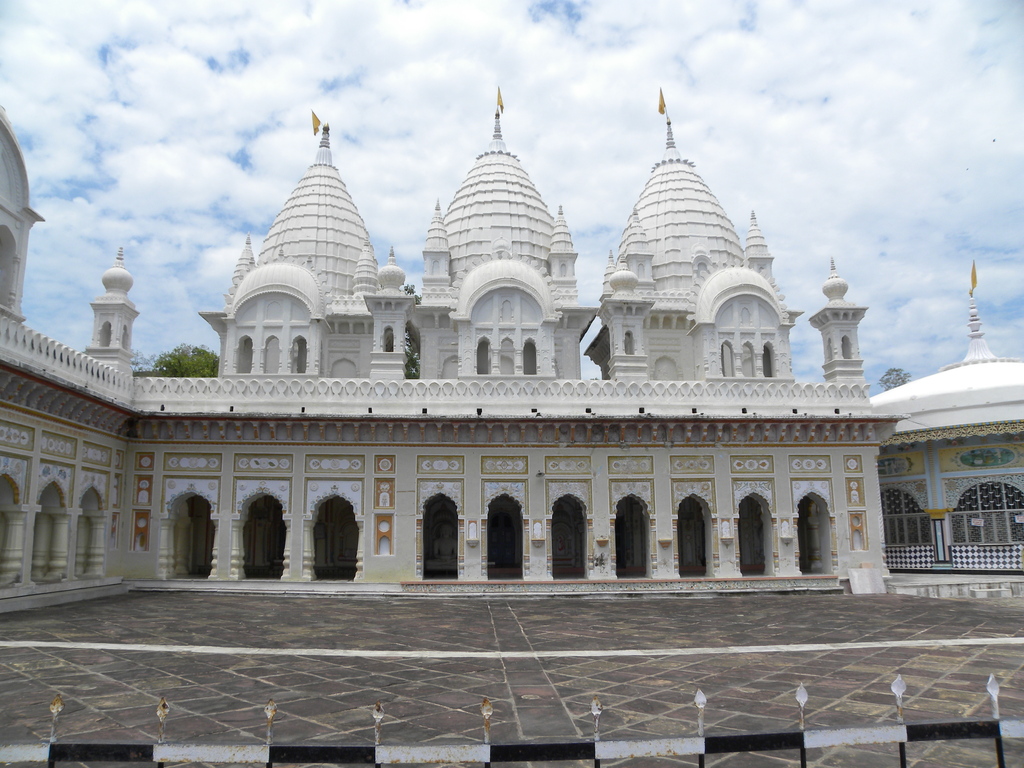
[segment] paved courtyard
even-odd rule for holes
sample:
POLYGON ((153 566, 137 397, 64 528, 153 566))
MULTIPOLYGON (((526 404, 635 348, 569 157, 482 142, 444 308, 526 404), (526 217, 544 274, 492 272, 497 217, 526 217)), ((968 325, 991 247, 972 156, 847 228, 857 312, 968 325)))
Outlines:
MULTIPOLYGON (((907 683, 907 721, 989 716, 986 678, 993 672, 1001 684, 1001 715, 1024 718, 1024 600, 933 599, 907 596, 814 596, 451 598, 321 598, 133 593, 126 596, 0 616, 0 743, 38 741, 49 735, 49 702, 58 691, 68 703, 58 725, 61 739, 154 741, 157 727, 156 704, 165 695, 171 707, 166 730, 168 740, 256 744, 265 735, 263 705, 272 696, 280 709, 274 733, 276 742, 369 744, 373 738, 372 704, 379 699, 385 710, 384 743, 461 742, 482 739, 481 698, 488 696, 494 706, 492 742, 578 739, 592 735, 590 700, 597 693, 606 709, 601 719, 603 738, 636 739, 696 735, 695 688, 708 696, 708 733, 789 729, 797 725, 796 687, 802 682, 808 689, 807 728, 895 723, 890 682, 900 672, 907 683)), ((991 740, 908 744, 910 764, 916 766, 995 766, 991 740)), ((807 755, 816 766, 898 766, 895 745, 817 750, 807 755)), ((796 766, 795 753, 708 756, 708 766, 796 766)), ((1024 740, 1005 741, 1008 766, 1024 766, 1024 740)), ((695 757, 657 764, 697 765, 695 757)))

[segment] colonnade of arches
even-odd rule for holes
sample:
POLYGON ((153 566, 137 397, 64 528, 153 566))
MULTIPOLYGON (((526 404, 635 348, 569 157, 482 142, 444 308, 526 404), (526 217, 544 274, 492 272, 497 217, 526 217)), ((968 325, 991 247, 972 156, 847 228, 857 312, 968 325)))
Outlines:
MULTIPOLYGON (((279 579, 288 572, 287 540, 289 532, 281 502, 265 494, 250 501, 237 525, 237 542, 232 553, 233 577, 250 579, 279 579)), ((349 501, 333 496, 319 504, 308 526, 311 540, 305 542, 305 556, 310 559, 308 577, 317 580, 354 580, 360 568, 361 527, 349 501)), ((480 536, 487 580, 522 580, 529 538, 544 537, 544 530, 529 531, 521 504, 505 493, 490 500, 480 536)), ((554 502, 549 523, 550 576, 555 579, 586 579, 592 565, 593 550, 585 507, 579 499, 567 494, 554 502)), ((612 526, 614 575, 623 579, 651 577, 654 556, 652 520, 645 502, 632 494, 617 501, 612 526)), ((422 576, 425 581, 459 578, 459 541, 465 537, 455 501, 439 494, 424 503, 422 523, 422 576)), ((180 509, 168 540, 173 543, 171 575, 206 577, 214 566, 214 528, 208 502, 192 496, 180 509)), ((775 575, 773 521, 767 504, 757 496, 746 496, 738 505, 735 543, 737 566, 743 576, 775 575)), ((679 578, 712 577, 712 514, 706 501, 690 495, 676 509, 676 545, 679 578)), ((830 522, 824 501, 808 495, 798 503, 796 556, 800 574, 831 573, 830 522)), ((475 541, 477 534, 472 529, 467 536, 475 541)))
POLYGON ((740 347, 738 356, 731 341, 724 341, 721 345, 721 368, 723 377, 740 377, 750 378, 761 376, 772 379, 775 375, 775 354, 771 343, 765 343, 758 352, 751 342, 744 342, 740 347))
POLYGON ((307 372, 308 362, 308 344, 304 336, 297 336, 292 342, 286 360, 282 360, 281 342, 277 336, 269 336, 264 343, 261 355, 257 359, 252 338, 246 334, 239 339, 235 356, 235 373, 241 374, 260 373, 276 374, 281 373, 303 374, 307 372), (259 369, 254 371, 254 365, 259 369))

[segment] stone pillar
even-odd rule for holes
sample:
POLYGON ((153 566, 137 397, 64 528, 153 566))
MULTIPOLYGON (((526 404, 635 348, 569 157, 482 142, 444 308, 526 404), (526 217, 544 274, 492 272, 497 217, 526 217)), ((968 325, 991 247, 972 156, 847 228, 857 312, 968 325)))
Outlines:
POLYGON ((285 515, 283 522, 285 529, 285 537, 283 551, 282 573, 281 580, 294 580, 291 571, 291 566, 292 560, 290 550, 292 544, 291 527, 291 520, 285 515))
POLYGON ((821 556, 820 529, 819 513, 816 507, 808 514, 808 531, 807 538, 809 551, 810 571, 813 574, 820 574, 824 572, 821 556))
POLYGON ((303 520, 302 529, 302 547, 301 570, 301 581, 309 581, 313 580, 314 570, 314 562, 313 519, 303 520))
POLYGON ((242 550, 242 520, 232 520, 230 534, 230 547, 229 570, 228 579, 235 580, 239 580, 244 578, 244 556, 242 550))
POLYGON ((6 521, 6 543, 0 554, 0 584, 7 585, 18 583, 22 578, 22 564, 25 539, 25 520, 27 512, 23 510, 8 510, 3 513, 6 521))
POLYGON ((171 577, 176 577, 188 574, 188 556, 190 549, 190 537, 192 533, 192 522, 186 513, 182 513, 173 526, 173 533, 172 558, 170 564, 171 577))
POLYGON ((364 543, 364 524, 362 520, 357 520, 358 534, 357 542, 356 567, 356 571, 353 581, 361 581, 365 580, 364 567, 365 550, 364 543))
POLYGON ((208 578, 211 580, 217 580, 219 577, 218 571, 219 565, 219 556, 218 558, 220 544, 219 539, 219 518, 215 517, 211 517, 211 522, 214 528, 213 539, 213 544, 211 560, 211 570, 208 578))
POLYGON ((70 516, 67 512, 51 513, 53 521, 52 536, 46 577, 51 580, 60 581, 67 577, 69 546, 69 534, 70 516))
POLYGON ((159 552, 157 566, 157 579, 166 579, 170 578, 170 567, 173 560, 173 540, 172 519, 169 517, 160 520, 159 545, 159 552))
POLYGON ((105 576, 105 516, 90 518, 89 540, 85 573, 86 577, 97 578, 105 576))
POLYGON ((39 582, 44 581, 48 567, 50 546, 52 537, 53 519, 48 513, 37 512, 35 518, 32 559, 30 576, 32 581, 39 582))

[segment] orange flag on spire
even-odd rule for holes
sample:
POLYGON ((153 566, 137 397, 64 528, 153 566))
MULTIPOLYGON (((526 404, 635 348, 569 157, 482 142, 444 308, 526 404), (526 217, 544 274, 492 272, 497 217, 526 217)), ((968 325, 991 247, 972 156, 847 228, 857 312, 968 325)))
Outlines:
POLYGON ((311 109, 312 118, 312 122, 314 135, 318 135, 321 123, 321 122, 315 113, 311 109))
POLYGON ((502 114, 503 113, 504 107, 500 89, 498 86, 497 93, 497 106, 502 114))
POLYGON ((659 103, 658 108, 659 114, 666 114, 666 105, 662 89, 659 88, 659 103))
POLYGON ((969 292, 969 296, 973 297, 973 292, 977 285, 977 280, 976 263, 972 260, 971 283, 971 288, 969 292))

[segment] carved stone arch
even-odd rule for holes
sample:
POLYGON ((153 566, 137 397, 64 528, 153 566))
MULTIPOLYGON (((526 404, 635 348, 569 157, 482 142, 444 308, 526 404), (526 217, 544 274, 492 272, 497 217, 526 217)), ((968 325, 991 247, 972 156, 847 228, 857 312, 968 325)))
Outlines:
MULTIPOLYGON (((958 506, 961 498, 966 491, 975 486, 987 483, 1003 483, 1014 487, 1024 494, 1024 474, 1004 474, 1000 475, 992 475, 945 479, 944 488, 947 507, 954 508, 958 506)), ((926 506, 925 503, 921 505, 923 510, 926 506)), ((886 488, 891 487, 886 484, 886 488)))
POLYGON ((621 499, 631 495, 636 497, 643 502, 647 512, 653 517, 654 513, 653 496, 653 483, 649 481, 612 481, 611 486, 611 515, 615 515, 616 506, 621 499))
POLYGON ((738 509, 740 501, 748 496, 752 496, 756 497, 765 504, 765 508, 774 516, 773 489, 771 480, 749 480, 739 481, 733 480, 734 509, 738 509))
MULTIPOLYGON (((908 482, 886 483, 881 486, 882 492, 892 489, 901 491, 912 497, 917 503, 922 510, 928 508, 927 490, 925 481, 912 481, 908 482)), ((954 503, 949 505, 951 507, 957 505, 954 503)))
POLYGON ((0 480, 6 480, 10 486, 12 497, 12 504, 20 504, 21 490, 15 478, 10 474, 4 473, 0 473, 0 480))
POLYGON ((812 494, 819 496, 831 515, 835 515, 832 506, 831 486, 828 480, 822 479, 820 480, 796 480, 792 481, 792 486, 793 508, 796 509, 799 503, 804 497, 812 494))
POLYGON ((54 487, 59 498, 61 508, 68 509, 66 493, 57 481, 51 481, 42 486, 37 494, 36 503, 41 504, 43 496, 48 488, 52 486, 54 487))
POLYGON ((171 517, 178 502, 190 496, 198 496, 209 502, 212 519, 219 515, 218 503, 219 495, 219 480, 212 478, 191 478, 187 479, 175 478, 167 478, 165 483, 163 512, 161 516, 164 520, 171 517))
POLYGON ((672 505, 674 511, 678 511, 679 506, 686 498, 693 497, 705 506, 713 518, 717 517, 716 506, 714 502, 714 489, 712 481, 672 481, 672 505))
POLYGON ((240 519, 243 510, 256 498, 265 494, 274 498, 282 505, 283 514, 288 515, 290 508, 290 480, 271 480, 261 479, 259 480, 236 480, 235 504, 234 519, 240 519))
POLYGON ((80 475, 80 486, 77 494, 78 506, 82 506, 81 502, 83 497, 90 489, 94 491, 98 499, 98 510, 105 510, 107 506, 107 501, 105 490, 105 483, 93 473, 83 472, 80 475))
POLYGON ((519 504, 524 517, 528 516, 528 509, 526 483, 521 481, 486 481, 484 484, 482 509, 486 510, 492 501, 501 495, 506 495, 519 504))
POLYGON ((72 495, 71 491, 74 475, 73 469, 65 466, 47 463, 41 463, 38 472, 36 485, 40 489, 36 496, 36 504, 40 500, 44 490, 51 483, 55 484, 61 497, 62 505, 67 508, 68 502, 72 495))
POLYGON ((354 516, 358 520, 362 518, 362 507, 363 485, 362 480, 342 480, 331 482, 327 481, 311 480, 307 482, 306 499, 302 517, 306 520, 313 520, 320 505, 332 497, 340 498, 352 506, 354 516))
POLYGON ((20 503, 25 494, 28 465, 26 460, 18 458, 6 456, 0 456, 0 475, 7 477, 11 484, 15 499, 15 503, 20 503))
POLYGON ((463 480, 420 480, 417 485, 417 515, 421 517, 426 504, 434 497, 440 495, 445 496, 455 504, 457 514, 460 518, 464 515, 463 494, 463 480))

